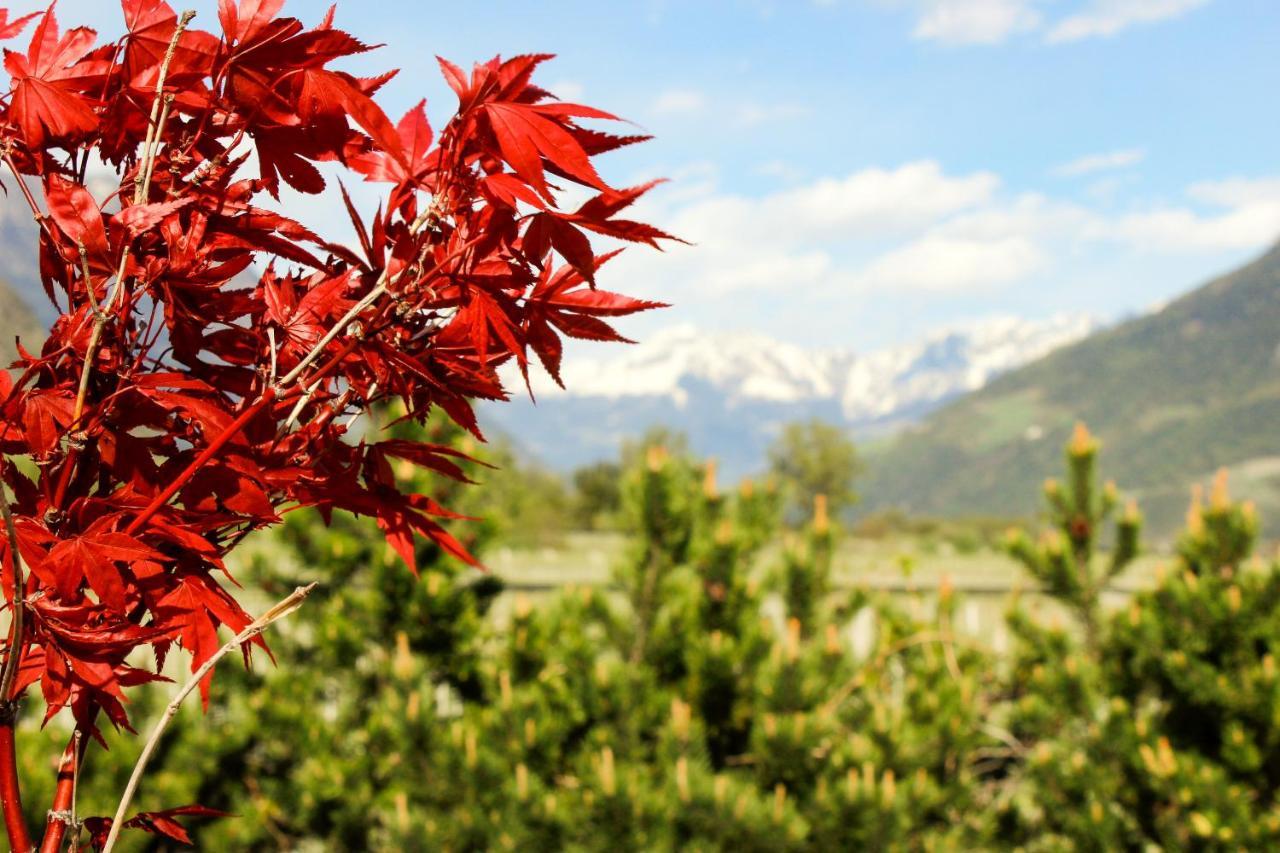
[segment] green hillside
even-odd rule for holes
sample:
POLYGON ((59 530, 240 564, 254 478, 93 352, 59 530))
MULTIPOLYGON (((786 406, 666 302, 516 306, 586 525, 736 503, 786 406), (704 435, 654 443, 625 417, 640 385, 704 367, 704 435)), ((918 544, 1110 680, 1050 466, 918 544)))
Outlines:
POLYGON ((21 336, 30 350, 44 337, 36 319, 28 307, 9 285, 0 280, 0 360, 0 364, 8 364, 15 356, 14 342, 16 336, 21 336))
POLYGON ((1103 471, 1140 500, 1155 536, 1167 535, 1181 518, 1191 483, 1206 479, 1219 466, 1232 468, 1234 491, 1259 502, 1265 519, 1280 515, 1280 245, 1249 265, 1214 280, 1153 314, 1119 325, 1008 374, 933 414, 921 425, 872 451, 868 475, 863 484, 864 508, 900 507, 914 513, 1020 515, 1036 505, 1037 483, 1058 468, 1061 449, 1075 419, 1083 419, 1103 441, 1103 471))

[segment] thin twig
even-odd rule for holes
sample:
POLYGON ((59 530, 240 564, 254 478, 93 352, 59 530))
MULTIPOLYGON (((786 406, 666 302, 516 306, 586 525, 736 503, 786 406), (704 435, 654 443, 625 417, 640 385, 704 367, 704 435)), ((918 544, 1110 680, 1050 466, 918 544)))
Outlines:
POLYGON ((18 546, 18 537, 9 502, 8 491, 2 480, 2 469, 0 469, 0 515, 3 519, 13 566, 14 589, 9 647, 0 676, 0 706, 7 706, 12 700, 10 695, 15 681, 20 662, 24 625, 24 595, 25 587, 22 562, 18 546))
POLYGON ((75 834, 71 850, 79 850, 79 840, 81 829, 81 822, 78 818, 77 813, 78 779, 79 779, 83 754, 81 747, 83 733, 77 728, 74 733, 75 759, 73 766, 72 791, 70 813, 70 825, 75 834))
MULTIPOLYGON (((173 96, 166 96, 164 89, 169 67, 183 33, 196 13, 188 9, 179 18, 159 70, 143 153, 136 176, 133 204, 142 204, 148 193, 163 124, 168 115, 168 108, 173 96)), ((122 250, 119 264, 105 310, 95 311, 94 322, 88 342, 73 410, 72 423, 78 423, 83 413, 94 362, 108 318, 108 312, 114 310, 117 299, 123 291, 123 284, 130 251, 127 242, 122 250)), ((92 290, 92 281, 85 280, 86 287, 92 290)))
POLYGON ((149 190, 149 181, 152 168, 152 161, 159 143, 160 117, 165 100, 163 91, 170 65, 183 32, 197 13, 193 10, 187 10, 182 13, 178 20, 159 69, 153 102, 148 124, 148 132, 144 142, 143 157, 135 178, 134 204, 139 204, 144 201, 149 190))
POLYGON ((194 690, 223 657, 261 634, 273 623, 297 610, 317 584, 313 583, 296 589, 291 594, 264 613, 211 656, 192 676, 179 691, 156 723, 134 767, 113 819, 109 834, 103 847, 103 853, 109 853, 113 848, 125 820, 125 816, 142 775, 166 728, 178 711, 185 698, 194 690))

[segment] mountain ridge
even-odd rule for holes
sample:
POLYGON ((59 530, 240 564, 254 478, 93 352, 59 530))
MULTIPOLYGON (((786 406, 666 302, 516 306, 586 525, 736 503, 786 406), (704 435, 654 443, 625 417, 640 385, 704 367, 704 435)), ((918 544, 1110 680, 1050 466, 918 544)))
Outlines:
POLYGON ((729 477, 760 469, 768 443, 785 422, 814 416, 832 421, 863 437, 884 432, 988 381, 991 377, 1082 336, 1099 326, 1093 318, 1063 314, 1038 321, 999 316, 940 330, 914 343, 863 354, 844 349, 810 350, 753 333, 707 333, 685 324, 666 328, 607 360, 576 359, 567 361, 562 370, 567 391, 536 371, 530 378, 537 405, 523 399, 482 409, 483 418, 555 468, 565 469, 616 454, 619 443, 653 425, 671 426, 687 432, 696 451, 717 456, 729 477))
POLYGON ((1166 537, 1179 525, 1190 487, 1224 466, 1233 472, 1237 492, 1262 504, 1262 518, 1280 516, 1280 445, 1265 426, 1280 420, 1280 243, 1244 266, 1210 280, 1152 313, 1106 329, 997 378, 978 391, 949 403, 876 450, 863 486, 867 510, 894 507, 925 514, 983 513, 1024 515, 1038 503, 1038 483, 1061 468, 1061 447, 1077 418, 1085 421, 1102 441, 1102 471, 1139 500, 1156 537, 1166 537))

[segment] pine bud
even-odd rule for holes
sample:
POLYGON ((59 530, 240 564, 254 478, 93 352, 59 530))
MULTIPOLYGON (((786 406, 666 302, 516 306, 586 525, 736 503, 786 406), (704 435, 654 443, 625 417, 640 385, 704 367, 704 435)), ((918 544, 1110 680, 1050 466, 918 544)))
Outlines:
POLYGON ((704 470, 703 487, 703 493, 706 498, 711 499, 718 497, 717 476, 717 461, 713 458, 709 458, 706 462, 704 470))
POLYGON ((814 498, 814 509, 813 528, 816 533, 823 534, 827 532, 829 528, 828 505, 828 499, 826 494, 817 494, 814 498))
POLYGON ((793 617, 788 619, 787 624, 787 634, 786 653, 788 661, 793 662, 798 658, 800 650, 801 626, 799 619, 793 617))
POLYGON ((1167 776, 1171 776, 1176 772, 1177 766, 1176 758, 1167 737, 1161 736, 1157 743, 1157 749, 1163 770, 1167 776))
POLYGON ((1203 489, 1198 483, 1192 486, 1190 503, 1187 510, 1185 523, 1189 533, 1194 536, 1202 535, 1204 528, 1202 507, 1203 501, 1203 489))
POLYGON ((500 701, 500 707, 504 710, 508 710, 512 707, 513 695, 510 673, 504 670, 499 673, 500 701))
POLYGON ((526 799, 528 795, 528 771, 527 766, 523 763, 518 763, 515 769, 515 777, 517 797, 522 801, 526 799))
POLYGON ((1228 606, 1230 610, 1234 613, 1240 610, 1242 603, 1242 597, 1240 587, 1233 585, 1227 588, 1226 594, 1228 606))
POLYGON ((659 472, 664 468, 668 458, 668 453, 664 446, 654 445, 649 447, 646 453, 646 464, 649 471, 655 473, 659 472))
POLYGON ((724 774, 717 774, 714 781, 713 794, 716 804, 724 803, 723 802, 727 793, 728 779, 724 774))
POLYGON ((1123 521, 1128 524, 1135 524, 1141 522, 1141 512, 1135 499, 1130 498, 1125 505, 1123 516, 1123 521))
POLYGON ((524 732, 525 742, 527 746, 533 746, 536 741, 537 731, 537 725, 535 719, 531 717, 524 720, 524 732))
POLYGON ((1228 470, 1224 467, 1218 469, 1212 482, 1209 504, 1213 510, 1220 511, 1227 509, 1231 504, 1228 484, 1229 476, 1228 470))
POLYGON ((680 740, 687 740, 691 721, 691 706, 674 697, 671 703, 671 711, 673 731, 680 740))
POLYGON ((614 755, 612 749, 606 746, 602 749, 601 756, 600 769, 601 785, 602 789, 607 796, 613 796, 616 788, 616 783, 614 759, 614 755))
POLYGON ((410 826, 410 820, 407 794, 403 791, 397 791, 394 796, 394 805, 397 818, 398 827, 401 833, 407 833, 410 826))
POLYGON ((881 792, 883 804, 887 807, 891 807, 896 797, 896 774, 891 768, 885 770, 881 782, 881 792))
POLYGON ((1149 773, 1154 776, 1160 776, 1162 769, 1156 758, 1155 754, 1150 745, 1144 743, 1139 746, 1139 755, 1144 765, 1149 773))
POLYGON ((841 651, 838 627, 834 624, 828 624, 825 629, 825 650, 828 655, 839 655, 841 651))
POLYGON ((394 675, 401 680, 408 680, 413 673, 414 660, 409 645, 409 639, 407 633, 403 631, 397 631, 395 635, 395 643, 396 649, 392 667, 394 675))
POLYGON ((477 742, 475 730, 468 728, 465 732, 464 741, 465 757, 467 768, 475 768, 478 759, 477 750, 477 742))
POLYGON ((774 799, 773 818, 775 823, 779 823, 784 816, 787 793, 786 786, 782 783, 776 783, 774 791, 774 799))
POLYGON ((1098 449, 1098 443, 1090 433, 1087 427, 1082 421, 1078 421, 1075 425, 1068 447, 1068 451, 1072 456, 1079 457, 1090 455, 1098 449))
POLYGON ((678 794, 681 801, 687 803, 690 799, 688 768, 687 758, 682 755, 677 760, 675 770, 676 782, 678 794))

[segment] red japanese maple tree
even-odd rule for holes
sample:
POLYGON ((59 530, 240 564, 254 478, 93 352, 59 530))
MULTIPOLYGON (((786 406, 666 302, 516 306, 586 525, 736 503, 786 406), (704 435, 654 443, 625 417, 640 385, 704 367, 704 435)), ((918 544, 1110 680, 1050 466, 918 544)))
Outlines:
MULTIPOLYGON (((157 671, 175 643, 198 669, 220 647, 219 626, 241 632, 252 620, 226 589, 225 557, 249 532, 277 523, 282 512, 306 506, 371 515, 412 569, 415 533, 462 560, 475 561, 439 522, 455 516, 427 496, 401 492, 388 461, 402 458, 450 477, 462 477, 449 447, 349 435, 353 413, 395 398, 418 420, 437 408, 479 437, 470 401, 508 396, 495 368, 513 359, 527 379, 531 351, 558 382, 563 337, 622 341, 605 319, 657 306, 595 288, 595 274, 608 255, 595 255, 588 233, 655 246, 669 235, 619 215, 651 186, 614 190, 601 179, 591 158, 647 137, 609 135, 583 123, 615 117, 587 106, 561 102, 530 81, 545 54, 495 59, 465 71, 439 61, 459 108, 437 136, 421 103, 393 125, 372 97, 392 74, 365 79, 328 67, 336 60, 371 49, 333 25, 333 10, 315 28, 279 14, 284 0, 219 0, 217 32, 199 31, 161 0, 122 0, 125 35, 100 46, 92 29, 60 30, 53 9, 11 21, 0 11, 0 39, 35 29, 26 51, 4 51, 12 88, 0 102, 0 162, 40 226, 38 268, 59 315, 38 355, 22 348, 12 374, 0 370, 3 590, 11 621, 0 674, 0 800, 12 850, 34 849, 22 812, 15 756, 17 703, 37 683, 51 716, 69 708, 78 733, 65 752, 40 850, 57 851, 67 831, 76 768, 102 720, 128 728, 124 690, 161 677, 129 657, 140 646, 154 649, 157 671), (340 188, 358 239, 353 247, 330 243, 271 204, 283 186, 318 194, 327 186, 317 161, 387 187, 378 211, 364 219, 340 188), (570 183, 588 200, 571 210, 559 202, 570 183), (90 192, 110 175, 109 195, 90 192)), ((129 824, 172 833, 178 811, 137 816, 129 824)))

